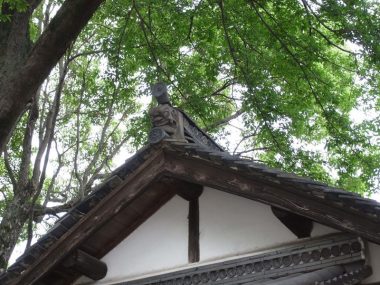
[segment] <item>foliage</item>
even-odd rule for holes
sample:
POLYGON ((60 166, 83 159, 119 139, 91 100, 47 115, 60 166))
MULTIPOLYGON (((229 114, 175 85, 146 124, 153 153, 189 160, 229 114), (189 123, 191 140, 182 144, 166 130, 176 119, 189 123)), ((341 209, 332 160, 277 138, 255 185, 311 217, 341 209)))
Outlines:
POLYGON ((14 11, 20 12, 24 12, 27 8, 28 4, 26 0, 0 0, 0 22, 2 22, 9 21, 12 13, 14 11), (6 6, 7 6, 7 10, 2 8, 6 6))
MULTIPOLYGON (((148 97, 150 84, 159 81, 168 83, 173 104, 182 109, 202 127, 206 129, 222 144, 237 155, 245 156, 288 171, 315 178, 346 189, 368 195, 379 186, 380 158, 379 91, 379 5, 376 1, 278 0, 157 1, 113 0, 105 3, 66 54, 41 88, 38 100, 38 117, 33 132, 34 136, 29 155, 25 143, 31 111, 25 114, 15 131, 4 158, 0 162, 0 214, 8 201, 13 199, 15 185, 20 179, 21 169, 26 168, 27 177, 32 180, 38 169, 47 169, 45 174, 38 172, 37 179, 41 188, 34 202, 37 209, 58 207, 57 212, 69 209, 73 203, 87 195, 100 179, 114 167, 112 161, 117 155, 126 158, 125 152, 135 150, 143 145, 150 125, 147 113, 148 106, 153 104, 148 97), (239 134, 227 136, 234 128, 228 125, 233 118, 232 126, 238 124, 239 134), (51 130, 50 147, 43 143, 51 130), (368 115, 363 118, 354 118, 360 112, 368 115), (54 121, 53 131, 48 127, 50 120, 54 121)), ((32 41, 36 39, 48 22, 50 14, 57 8, 58 2, 47 0, 35 11, 30 25, 32 41)), ((25 228, 42 219, 32 215, 25 228)), ((21 0, 14 2, 14 9, 24 10, 21 0)))

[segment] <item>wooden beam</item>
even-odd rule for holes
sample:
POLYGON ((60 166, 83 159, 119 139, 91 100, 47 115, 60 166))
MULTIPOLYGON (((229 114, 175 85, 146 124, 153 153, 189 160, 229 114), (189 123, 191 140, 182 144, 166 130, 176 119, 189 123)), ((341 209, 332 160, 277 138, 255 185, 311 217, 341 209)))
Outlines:
POLYGON ((293 233, 298 237, 296 238, 303 238, 310 237, 312 229, 313 229, 313 221, 303 216, 298 215, 288 211, 278 208, 272 206, 271 208, 274 215, 293 233))
POLYGON ((190 182, 207 186, 273 206, 286 210, 319 222, 319 223, 359 235, 366 239, 380 245, 380 223, 363 215, 353 210, 339 207, 327 200, 310 195, 286 185, 271 183, 264 183, 258 179, 249 175, 249 172, 243 172, 231 167, 220 165, 207 160, 188 157, 181 157, 171 153, 165 153, 165 167, 167 175, 190 182))
POLYGON ((99 280, 105 277, 107 272, 107 264, 81 250, 75 250, 70 256, 63 261, 63 267, 73 269, 86 276, 93 280, 99 280))

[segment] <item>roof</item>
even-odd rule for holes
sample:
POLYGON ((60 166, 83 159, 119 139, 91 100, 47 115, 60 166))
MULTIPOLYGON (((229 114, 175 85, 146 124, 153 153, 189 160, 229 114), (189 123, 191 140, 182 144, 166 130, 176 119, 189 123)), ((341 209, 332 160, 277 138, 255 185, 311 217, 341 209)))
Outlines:
POLYGON ((177 110, 177 115, 181 117, 184 139, 172 139, 158 129, 154 135, 162 136, 158 143, 147 145, 110 174, 109 178, 96 188, 92 193, 56 222, 54 226, 0 276, 0 284, 7 284, 50 284, 60 278, 62 284, 69 284, 81 274, 69 267, 65 261, 76 249, 98 258, 101 258, 175 195, 178 187, 191 191, 191 185, 202 185, 211 187, 289 211, 321 223, 362 237, 380 245, 380 204, 373 200, 364 198, 359 195, 329 186, 323 183, 289 173, 231 155, 226 152, 201 130, 183 113, 177 110))

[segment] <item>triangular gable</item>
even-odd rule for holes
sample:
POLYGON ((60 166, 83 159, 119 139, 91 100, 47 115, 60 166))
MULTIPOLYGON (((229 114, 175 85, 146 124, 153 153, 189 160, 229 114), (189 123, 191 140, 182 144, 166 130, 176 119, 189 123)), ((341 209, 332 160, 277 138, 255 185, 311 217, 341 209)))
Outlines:
POLYGON ((74 254, 96 259, 102 257, 177 193, 178 189, 190 193, 203 185, 263 203, 302 216, 343 231, 355 234, 380 245, 380 204, 372 200, 363 198, 356 194, 329 187, 325 184, 274 169, 232 156, 225 152, 180 111, 168 108, 175 115, 169 121, 176 119, 181 120, 170 126, 168 135, 166 126, 153 128, 150 138, 155 143, 144 148, 111 174, 110 178, 81 203, 59 220, 55 226, 10 267, 6 273, 0 276, 0 284, 32 284, 36 282, 47 284, 60 280, 60 284, 69 284, 81 274, 70 265, 74 254))

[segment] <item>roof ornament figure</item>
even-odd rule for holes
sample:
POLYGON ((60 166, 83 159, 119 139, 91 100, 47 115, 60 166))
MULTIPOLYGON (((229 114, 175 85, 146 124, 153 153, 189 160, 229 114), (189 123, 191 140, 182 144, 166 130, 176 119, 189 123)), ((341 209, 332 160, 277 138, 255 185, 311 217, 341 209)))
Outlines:
POLYGON ((151 90, 153 97, 158 101, 158 105, 150 110, 149 113, 153 127, 149 134, 149 143, 156 144, 163 140, 176 141, 181 141, 186 142, 184 134, 183 120, 183 116, 181 112, 176 109, 172 107, 170 102, 166 84, 164 83, 157 83, 151 86, 151 90))
POLYGON ((171 105, 169 98, 168 92, 167 91, 167 87, 165 83, 159 82, 161 83, 157 83, 151 86, 151 90, 153 97, 155 97, 158 103, 161 104, 167 104, 171 105))

